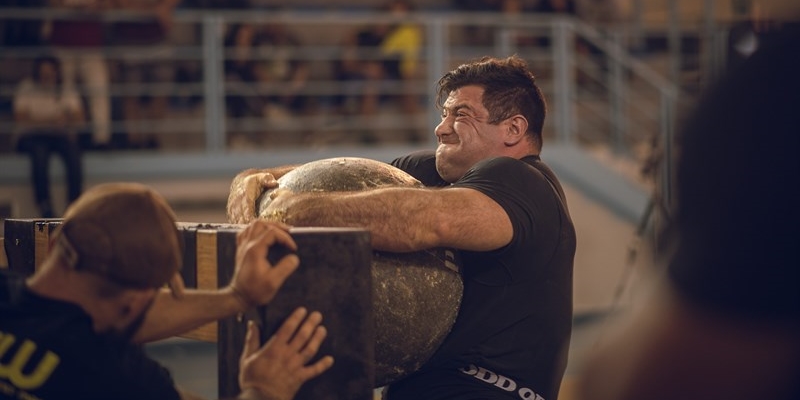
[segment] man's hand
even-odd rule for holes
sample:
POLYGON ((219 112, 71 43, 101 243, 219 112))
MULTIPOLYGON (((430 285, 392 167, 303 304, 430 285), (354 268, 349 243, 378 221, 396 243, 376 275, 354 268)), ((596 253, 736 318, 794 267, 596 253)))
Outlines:
POLYGON ((256 169, 248 169, 237 174, 231 184, 227 206, 227 217, 229 223, 242 224, 248 223, 257 217, 256 213, 257 201, 259 197, 267 190, 278 186, 277 180, 271 173, 256 169))
POLYGON ((318 312, 312 312, 306 319, 307 311, 303 308, 297 308, 287 319, 274 335, 260 349, 258 341, 259 334, 258 329, 252 321, 248 323, 248 330, 240 362, 239 384, 243 394, 254 391, 263 398, 271 400, 288 400, 293 398, 303 383, 321 374, 332 366, 334 359, 330 356, 325 356, 313 364, 307 365, 316 354, 327 333, 325 327, 321 325, 322 315, 318 312))
POLYGON ((289 227, 283 224, 261 220, 256 220, 237 234, 236 268, 229 287, 242 303, 242 311, 250 307, 266 304, 273 298, 288 276, 295 271, 299 264, 299 258, 294 254, 290 254, 282 258, 273 267, 267 260, 268 248, 274 245, 283 245, 291 251, 297 251, 296 244, 288 232, 289 227))

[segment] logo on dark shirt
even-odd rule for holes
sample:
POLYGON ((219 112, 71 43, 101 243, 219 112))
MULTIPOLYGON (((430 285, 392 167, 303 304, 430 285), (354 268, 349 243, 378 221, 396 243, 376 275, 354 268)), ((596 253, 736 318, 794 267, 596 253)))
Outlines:
POLYGON ((43 356, 37 360, 32 360, 32 356, 36 350, 37 346, 33 341, 27 339, 19 340, 12 334, 0 331, 0 393, 9 395, 13 394, 15 388, 20 390, 20 397, 28 390, 34 390, 42 386, 47 380, 60 362, 59 356, 48 350, 44 352, 43 356), (9 352, 15 343, 22 342, 13 352, 9 352), (10 382, 11 386, 4 384, 3 380, 10 382))
POLYGON ((524 387, 517 387, 519 386, 514 380, 481 367, 471 364, 467 367, 458 369, 459 371, 467 375, 469 375, 479 380, 492 385, 507 392, 515 392, 521 399, 528 400, 545 400, 542 396, 534 392, 532 389, 524 387))

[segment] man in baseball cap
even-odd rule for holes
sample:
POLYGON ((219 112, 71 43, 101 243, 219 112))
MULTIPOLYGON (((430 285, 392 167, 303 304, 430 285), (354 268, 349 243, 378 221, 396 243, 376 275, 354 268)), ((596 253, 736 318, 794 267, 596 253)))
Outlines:
POLYGON ((152 190, 142 185, 130 183, 117 183, 98 186, 89 191, 70 206, 56 236, 54 250, 61 252, 70 267, 102 276, 123 287, 142 288, 158 288, 169 282, 177 282, 181 278, 177 274, 182 262, 183 241, 176 227, 176 217, 164 199, 152 190))
MULTIPOLYGON (((194 398, 176 388, 168 371, 146 356, 140 347, 133 343, 165 337, 208 321, 242 311, 247 307, 268 302, 299 263, 296 255, 288 255, 272 266, 267 260, 268 247, 275 244, 296 248, 286 226, 258 221, 240 231, 237 238, 236 273, 228 287, 215 291, 183 290, 178 271, 182 262, 182 239, 176 227, 175 215, 162 197, 146 186, 130 183, 101 184, 89 190, 68 208, 51 244, 51 250, 41 267, 27 280, 4 273, 0 274, 0 375, 0 398, 162 399, 194 398), (175 291, 159 289, 171 283, 175 291)), ((328 356, 308 365, 308 354, 315 354, 326 334, 319 312, 309 313, 302 308, 295 311, 267 344, 259 350, 257 329, 251 324, 240 364, 241 398, 268 398, 291 399, 303 383, 328 369, 334 361, 328 356)))

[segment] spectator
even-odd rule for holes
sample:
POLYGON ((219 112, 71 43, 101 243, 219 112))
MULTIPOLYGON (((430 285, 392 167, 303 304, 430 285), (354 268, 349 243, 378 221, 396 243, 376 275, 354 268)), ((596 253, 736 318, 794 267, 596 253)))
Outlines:
POLYGON ((402 81, 401 108, 404 114, 415 114, 419 108, 417 96, 409 92, 413 83, 413 79, 417 78, 419 71, 419 60, 423 37, 422 29, 417 24, 407 21, 407 16, 414 8, 412 3, 407 0, 391 0, 387 6, 388 10, 397 21, 380 43, 381 53, 389 60, 397 60, 385 65, 387 69, 387 75, 391 78, 402 81))
MULTIPOLYGON (((264 27, 262 31, 263 39, 259 49, 266 59, 258 70, 259 83, 274 83, 283 84, 276 93, 270 97, 270 108, 278 107, 293 114, 301 114, 306 112, 311 105, 309 97, 301 93, 307 87, 310 74, 310 65, 305 60, 301 60, 294 54, 301 45, 299 39, 294 36, 284 24, 271 24, 264 27)), ((266 112, 268 117, 271 112, 266 112)))
MULTIPOLYGON (((244 117, 266 117, 271 124, 285 121, 290 115, 305 114, 311 105, 310 97, 302 93, 308 85, 310 65, 291 54, 302 44, 285 26, 278 24, 267 25, 262 28, 252 24, 244 23, 233 26, 226 37, 225 48, 232 53, 225 61, 225 73, 230 93, 226 95, 226 108, 228 115, 237 120, 244 117)), ((250 144, 259 144, 263 138, 258 134, 249 129, 243 129, 243 135, 250 144)))
POLYGON ((55 19, 48 40, 55 48, 61 63, 63 84, 72 90, 76 87, 76 82, 80 79, 85 87, 88 98, 89 112, 91 123, 93 144, 101 147, 109 145, 111 140, 111 104, 109 92, 110 77, 107 63, 102 53, 104 30, 100 17, 100 13, 110 8, 110 2, 103 0, 51 0, 50 6, 84 12, 86 16, 78 19, 55 19))
MULTIPOLYGON (((159 334, 178 333, 271 301, 285 280, 298 266, 298 259, 292 255, 284 256, 273 265, 267 261, 268 249, 276 243, 295 250, 296 246, 284 225, 253 223, 237 234, 235 273, 227 287, 215 291, 184 290, 178 271, 182 263, 182 237, 176 228, 175 215, 162 197, 142 184, 115 183, 94 186, 68 208, 63 221, 52 238, 51 249, 40 267, 27 279, 5 271, 0 273, 0 351, 3 356, 0 399, 198 399, 176 387, 168 371, 146 356, 137 343, 141 337, 158 338, 159 334)), ((259 331, 255 324, 250 324, 240 360, 239 382, 242 392, 238 399, 292 399, 303 383, 328 369, 334 361, 329 355, 309 364, 326 334, 319 312, 309 313, 302 308, 295 311, 263 347, 258 344, 259 331)))
MULTIPOLYGON (((180 0, 116 0, 116 8, 136 12, 150 14, 146 21, 124 21, 112 23, 109 29, 110 33, 109 44, 116 46, 134 46, 147 49, 133 54, 133 57, 124 59, 120 65, 123 83, 134 85, 158 84, 162 88, 171 86, 176 76, 172 60, 161 60, 169 56, 169 50, 159 46, 165 44, 173 24, 173 12, 180 0)), ((159 146, 159 141, 152 123, 165 117, 169 107, 169 95, 151 93, 146 89, 144 94, 125 97, 122 103, 122 113, 126 123, 128 145, 134 148, 155 148, 159 146)))
POLYGON ((249 23, 243 23, 232 26, 224 40, 225 49, 230 55, 226 56, 224 65, 226 84, 226 112, 229 117, 233 118, 231 135, 230 139, 235 140, 235 135, 242 135, 249 144, 257 144, 259 135, 249 130, 240 131, 235 127, 241 118, 261 116, 266 105, 266 100, 253 85, 257 80, 258 71, 257 61, 254 56, 255 51, 261 40, 254 25, 249 23))
MULTIPOLYGON (((409 93, 411 81, 417 75, 419 66, 419 54, 422 43, 422 32, 420 27, 404 19, 413 8, 412 4, 405 0, 392 0, 380 9, 390 13, 397 23, 381 23, 363 27, 345 39, 342 56, 334 66, 335 76, 345 86, 343 90, 345 94, 334 101, 343 113, 373 116, 378 113, 382 100, 392 98, 399 98, 402 112, 408 115, 418 110, 417 99, 409 93), (391 92, 398 93, 393 95, 386 95, 391 92)), ((364 132, 363 141, 373 141, 371 132, 364 132)))
POLYGON ((17 145, 17 150, 29 154, 31 162, 31 177, 36 204, 42 217, 49 218, 55 217, 50 191, 49 162, 51 153, 56 152, 63 161, 66 170, 68 201, 72 202, 81 194, 83 177, 80 150, 77 140, 77 130, 84 121, 83 105, 74 87, 62 84, 59 60, 53 57, 40 57, 33 62, 33 76, 24 80, 19 84, 13 100, 14 120, 20 136, 17 145))

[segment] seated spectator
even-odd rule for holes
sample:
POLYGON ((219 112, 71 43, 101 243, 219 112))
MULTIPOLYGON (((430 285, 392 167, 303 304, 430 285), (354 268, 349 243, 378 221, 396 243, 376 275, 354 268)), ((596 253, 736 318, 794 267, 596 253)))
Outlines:
POLYGON ((403 84, 403 92, 400 96, 401 100, 402 111, 407 114, 416 113, 418 109, 417 97, 408 92, 410 82, 419 75, 419 61, 423 38, 423 33, 420 26, 406 20, 407 14, 413 10, 413 4, 407 0, 392 0, 388 5, 388 10, 398 21, 383 39, 380 45, 381 51, 385 58, 390 60, 389 65, 385 64, 389 77, 402 80, 403 84))
POLYGON ((390 12, 396 21, 392 24, 383 23, 363 27, 347 37, 344 42, 342 56, 334 65, 335 78, 344 84, 343 95, 333 100, 342 113, 370 116, 377 114, 382 100, 399 98, 402 112, 408 114, 418 111, 417 98, 410 93, 408 82, 418 75, 419 61, 423 35, 421 27, 404 19, 414 6, 408 0, 391 0, 381 10, 390 12))
POLYGON ((292 113, 305 113, 310 106, 310 98, 301 93, 307 87, 310 74, 310 65, 292 54, 302 43, 282 24, 272 24, 264 27, 261 33, 263 38, 259 50, 266 59, 260 65, 257 78, 260 83, 282 83, 287 85, 282 87, 275 94, 270 96, 270 107, 280 107, 292 113))
MULTIPOLYGON (((172 84, 175 78, 173 60, 164 60, 169 54, 169 50, 159 46, 165 44, 173 24, 173 11, 180 0, 116 0, 116 9, 151 13, 150 17, 142 21, 121 21, 112 23, 108 28, 109 33, 109 44, 116 46, 137 46, 137 50, 132 57, 124 59, 121 65, 122 81, 127 84, 157 84, 161 85, 172 84), (139 51, 149 47, 146 52, 139 51)), ((164 118, 168 110, 169 96, 160 94, 155 95, 147 93, 134 96, 126 96, 122 103, 122 113, 126 123, 128 145, 134 148, 155 148, 160 145, 153 127, 147 124, 164 118)))
POLYGON ((81 193, 83 177, 80 150, 77 140, 77 128, 84 123, 84 112, 80 97, 73 87, 62 85, 59 60, 53 57, 41 57, 34 61, 32 77, 24 79, 19 85, 13 99, 14 119, 19 137, 16 150, 29 154, 31 161, 31 176, 36 204, 42 217, 50 218, 55 216, 50 192, 49 163, 51 153, 55 152, 62 158, 66 171, 69 203, 78 198, 81 193))
POLYGON ((110 76, 108 63, 102 51, 104 43, 104 30, 101 14, 111 8, 113 2, 102 0, 48 0, 49 6, 83 13, 80 19, 54 19, 48 38, 49 43, 54 47, 61 66, 61 76, 64 86, 73 89, 79 81, 88 98, 88 108, 92 129, 92 147, 106 147, 110 145, 112 137, 111 122, 111 98, 109 92, 110 76))
MULTIPOLYGON (((273 24, 260 27, 246 22, 232 27, 225 39, 225 47, 230 55, 225 59, 226 95, 226 108, 228 116, 237 119, 251 117, 267 117, 272 123, 286 120, 291 115, 306 113, 311 105, 310 97, 302 93, 308 85, 310 67, 308 63, 293 56, 292 52, 302 44, 284 25, 273 24)), ((261 141, 260 134, 244 128, 242 133, 248 141, 257 143, 261 141)))

